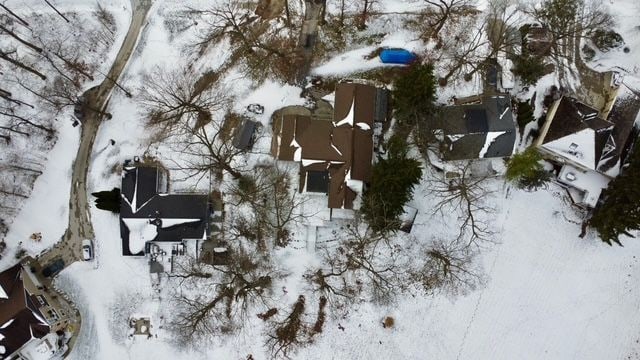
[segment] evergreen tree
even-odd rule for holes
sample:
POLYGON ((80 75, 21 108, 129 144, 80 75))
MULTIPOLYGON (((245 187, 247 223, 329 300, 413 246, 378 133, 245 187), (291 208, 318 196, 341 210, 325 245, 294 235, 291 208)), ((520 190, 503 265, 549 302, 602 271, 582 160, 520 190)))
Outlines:
POLYGON ((105 191, 95 192, 90 195, 96 197, 95 203, 97 208, 100 209, 110 211, 114 213, 119 213, 120 209, 120 205, 121 197, 119 188, 114 188, 110 191, 105 191))
POLYGON ((604 201, 596 207, 592 216, 588 223, 595 228, 603 241, 610 245, 614 242, 620 245, 619 236, 623 234, 628 236, 633 237, 630 232, 636 230, 640 230, 640 146, 635 146, 627 167, 618 177, 611 181, 608 187, 602 194, 604 201))
POLYGON ((365 219, 374 231, 383 232, 396 229, 400 226, 399 218, 402 214, 404 205, 412 196, 413 188, 419 181, 422 175, 422 170, 420 162, 407 156, 408 148, 405 138, 395 135, 388 142, 388 154, 387 158, 378 157, 378 162, 374 165, 371 186, 365 191, 364 196, 362 210, 365 219))
POLYGON ((513 182, 520 188, 531 190, 535 190, 545 185, 550 179, 550 174, 544 170, 543 166, 541 163, 542 157, 536 148, 531 147, 522 152, 512 156, 507 165, 506 179, 511 182, 513 182))
POLYGON ((401 125, 407 125, 412 126, 425 119, 434 112, 435 106, 436 85, 436 80, 433 74, 433 66, 430 64, 423 64, 415 63, 407 69, 409 70, 395 80, 392 96, 395 110, 395 116, 401 125))
POLYGON ((536 83, 541 77, 545 75, 545 70, 543 60, 541 57, 525 55, 521 55, 514 58, 513 62, 514 66, 512 70, 513 74, 519 77, 524 85, 532 85, 536 83))

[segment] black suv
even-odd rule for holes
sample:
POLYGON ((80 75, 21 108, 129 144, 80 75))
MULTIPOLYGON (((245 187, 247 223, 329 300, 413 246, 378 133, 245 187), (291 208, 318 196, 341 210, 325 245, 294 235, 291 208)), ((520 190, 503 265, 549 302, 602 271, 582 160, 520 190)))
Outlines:
POLYGON ((46 267, 42 270, 42 275, 46 277, 50 277, 55 275, 61 271, 64 267, 64 261, 61 259, 57 259, 51 263, 46 267))

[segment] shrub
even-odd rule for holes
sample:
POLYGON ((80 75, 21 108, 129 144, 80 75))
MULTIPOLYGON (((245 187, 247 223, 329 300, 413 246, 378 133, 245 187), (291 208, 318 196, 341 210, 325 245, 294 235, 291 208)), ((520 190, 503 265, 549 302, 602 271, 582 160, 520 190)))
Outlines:
POLYGON ((18 248, 15 254, 15 259, 19 260, 23 258, 27 253, 27 251, 25 249, 20 247, 21 248, 18 248))
POLYGON ((395 322, 394 318, 389 316, 385 317, 382 324, 383 326, 383 328, 391 328, 394 326, 395 322))
POLYGON ((550 179, 550 174, 546 171, 544 169, 541 163, 542 157, 536 148, 531 147, 521 153, 515 155, 508 161, 507 166, 506 178, 507 180, 516 184, 520 188, 531 190, 537 189, 545 185, 550 179))
POLYGON ((596 47, 603 52, 607 52, 612 49, 617 48, 623 45, 624 41, 621 35, 611 30, 597 29, 592 33, 591 39, 596 47))
POLYGON ((585 44, 582 48, 582 53, 583 55, 585 60, 590 61, 595 57, 596 53, 594 49, 589 46, 585 44))

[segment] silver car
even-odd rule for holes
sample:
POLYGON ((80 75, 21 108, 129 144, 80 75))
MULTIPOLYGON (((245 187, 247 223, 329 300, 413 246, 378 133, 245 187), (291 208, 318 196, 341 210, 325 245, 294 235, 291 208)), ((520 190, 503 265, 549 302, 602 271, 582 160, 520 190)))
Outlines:
POLYGON ((82 252, 83 258, 85 261, 89 261, 93 259, 93 250, 92 241, 88 239, 84 239, 82 242, 82 252))

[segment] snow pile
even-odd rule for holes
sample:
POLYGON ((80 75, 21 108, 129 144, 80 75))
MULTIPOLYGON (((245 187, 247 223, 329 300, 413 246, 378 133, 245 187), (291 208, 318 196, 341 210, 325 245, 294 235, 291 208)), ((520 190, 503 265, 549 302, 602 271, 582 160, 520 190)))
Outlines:
POLYGON ((132 254, 138 253, 144 250, 146 242, 154 240, 157 236, 157 226, 151 223, 149 219, 129 218, 122 219, 129 231, 129 247, 132 254))

